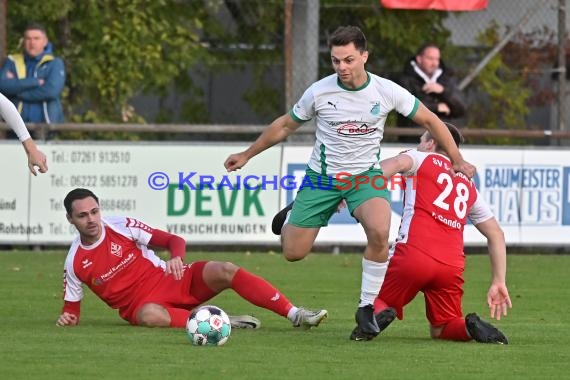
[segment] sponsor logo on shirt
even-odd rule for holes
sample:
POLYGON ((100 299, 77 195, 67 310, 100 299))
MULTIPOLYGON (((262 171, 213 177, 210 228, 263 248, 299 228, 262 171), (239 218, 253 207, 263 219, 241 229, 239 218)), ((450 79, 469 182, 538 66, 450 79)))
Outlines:
POLYGON ((337 133, 343 135, 348 136, 365 135, 373 133, 378 129, 374 127, 370 127, 365 124, 359 126, 355 124, 342 124, 337 129, 337 133))
POLYGON ((113 242, 111 242, 111 253, 116 256, 120 258, 122 257, 122 246, 113 242))
POLYGON ((131 252, 122 260, 116 265, 112 267, 106 272, 99 277, 93 278, 92 283, 94 285, 100 285, 112 279, 119 273, 130 265, 136 258, 135 254, 131 252))
POLYGON ((82 268, 85 269, 93 264, 90 260, 86 258, 86 259, 82 261, 82 268))

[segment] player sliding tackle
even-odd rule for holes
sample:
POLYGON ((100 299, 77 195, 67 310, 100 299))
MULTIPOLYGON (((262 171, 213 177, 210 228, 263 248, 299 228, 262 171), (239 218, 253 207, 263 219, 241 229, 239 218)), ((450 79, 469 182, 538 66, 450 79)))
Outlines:
MULTIPOLYGON (((465 259, 463 251, 463 232, 467 217, 486 238, 491 264, 491 284, 486 295, 491 317, 498 320, 507 315, 507 309, 512 307, 506 283, 506 246, 503 232, 489 207, 479 194, 474 183, 460 173, 454 176, 449 175, 450 160, 428 131, 421 136, 417 150, 411 150, 380 162, 385 175, 391 176, 397 173, 415 177, 416 183, 408 178, 404 185, 404 209, 397 238, 391 250, 392 255, 381 291, 374 303, 377 323, 382 331, 397 317, 403 319, 403 308, 416 297, 419 292, 423 292, 426 305, 426 315, 430 325, 430 336, 436 339, 467 341, 473 339, 477 342, 507 344, 508 340, 502 332, 473 313, 463 317, 462 305, 465 259)), ((462 141, 462 135, 453 125, 447 125, 458 147, 462 141)), ((352 334, 359 334, 357 326, 352 334)))
MULTIPOLYGON (((229 287, 250 303, 274 312, 290 320, 294 327, 310 328, 319 325, 327 316, 327 310, 312 311, 294 306, 285 295, 267 281, 229 262, 203 261, 185 264, 183 260, 186 252, 186 241, 180 237, 149 226, 133 218, 127 217, 102 218, 97 197, 90 190, 78 188, 68 193, 64 200, 68 222, 75 226, 79 234, 72 244, 65 262, 64 273, 64 304, 62 313, 56 322, 57 326, 76 326, 80 321, 80 302, 83 296, 82 284, 86 285, 111 308, 118 309, 120 316, 131 324, 152 327, 185 327, 192 309, 212 298, 229 287), (172 257, 165 263, 148 246, 152 246, 167 249, 172 257)), ((259 321, 250 316, 231 317, 233 327, 259 327, 259 321)))

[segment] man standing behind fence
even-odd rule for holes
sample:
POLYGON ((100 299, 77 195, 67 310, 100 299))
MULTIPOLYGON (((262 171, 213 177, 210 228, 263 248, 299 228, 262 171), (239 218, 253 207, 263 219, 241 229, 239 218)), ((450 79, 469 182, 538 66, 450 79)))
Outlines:
MULTIPOLYGON (((391 213, 387 189, 379 190, 373 187, 370 181, 365 184, 355 185, 355 179, 382 175, 379 164, 380 148, 385 122, 389 112, 395 110, 427 128, 452 157, 454 168, 472 177, 476 169, 463 159, 445 125, 410 93, 393 82, 365 71, 368 54, 365 36, 357 26, 338 27, 329 40, 331 59, 335 73, 318 81, 309 87, 291 111, 277 118, 247 150, 228 157, 224 164, 228 171, 234 171, 243 167, 253 157, 285 139, 304 123, 315 118, 317 127, 315 146, 305 176, 310 178, 315 187, 304 187, 298 192, 287 223, 281 231, 283 256, 290 261, 301 260, 308 255, 321 227, 326 226, 330 217, 337 209, 339 202, 344 199, 351 214, 359 220, 367 236, 367 245, 364 252, 360 299, 356 315, 358 333, 351 336, 352 340, 369 340, 377 336, 380 331, 373 314, 373 303, 379 291, 387 268, 388 252, 388 238, 391 213), (342 189, 335 185, 325 189, 317 187, 321 176, 335 176, 340 173, 351 173, 353 183, 348 189, 342 189)), ((287 215, 287 207, 279 215, 287 215)), ((286 222, 284 216, 279 224, 286 222)))
POLYGON ((47 37, 45 28, 38 24, 31 24, 26 27, 23 37, 23 52, 9 55, 0 70, 0 91, 10 99, 16 106, 24 121, 30 123, 60 123, 64 121, 64 116, 60 98, 65 82, 65 70, 63 61, 52 54, 52 47, 47 37))
MULTIPOLYGON (((398 80, 399 84, 418 98, 426 107, 444 121, 448 121, 464 116, 466 109, 451 69, 445 66, 441 60, 441 56, 439 47, 432 43, 428 43, 419 48, 415 56, 408 59, 404 65, 404 69, 398 80)), ((398 115, 398 126, 402 127, 415 126, 419 127, 419 125, 408 118, 398 115)), ((399 142, 417 142, 417 136, 400 136, 399 142)))

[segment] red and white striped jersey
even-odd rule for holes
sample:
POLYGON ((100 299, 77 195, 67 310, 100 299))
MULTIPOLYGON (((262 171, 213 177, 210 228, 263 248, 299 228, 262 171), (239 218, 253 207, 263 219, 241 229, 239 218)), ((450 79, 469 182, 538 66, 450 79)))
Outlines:
POLYGON ((440 154, 431 152, 420 152, 415 149, 401 153, 412 157, 413 165, 409 172, 403 173, 404 179, 404 204, 403 213, 398 235, 390 253, 393 254, 399 245, 403 244, 419 250, 446 264, 460 267, 464 267, 463 238, 463 231, 468 217, 474 225, 480 223, 493 217, 491 210, 479 194, 474 183, 461 172, 453 176, 450 172, 452 165, 448 157, 440 154))
POLYGON ((164 275, 165 263, 151 250, 147 246, 153 234, 153 229, 147 225, 135 219, 126 217, 102 218, 103 229, 101 237, 97 242, 89 246, 83 245, 78 236, 74 241, 71 246, 65 262, 64 273, 64 301, 77 302, 81 300, 84 294, 82 284, 86 284, 95 294, 111 307, 116 309, 125 307, 138 298, 152 290, 164 275))

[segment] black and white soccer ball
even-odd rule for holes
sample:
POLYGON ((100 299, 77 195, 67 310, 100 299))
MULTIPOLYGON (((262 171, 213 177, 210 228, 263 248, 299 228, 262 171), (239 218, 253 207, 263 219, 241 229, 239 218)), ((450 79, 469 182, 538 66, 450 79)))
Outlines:
POLYGON ((190 316, 186 325, 186 331, 189 339, 193 345, 202 346, 220 346, 226 343, 229 338, 231 331, 231 324, 228 316, 221 308, 211 305, 204 305, 195 309, 190 316))

